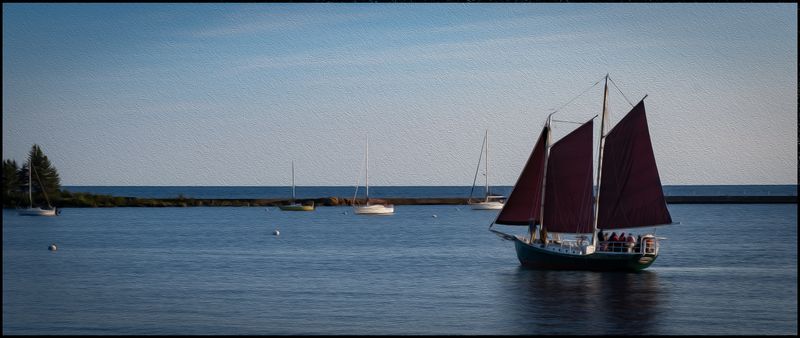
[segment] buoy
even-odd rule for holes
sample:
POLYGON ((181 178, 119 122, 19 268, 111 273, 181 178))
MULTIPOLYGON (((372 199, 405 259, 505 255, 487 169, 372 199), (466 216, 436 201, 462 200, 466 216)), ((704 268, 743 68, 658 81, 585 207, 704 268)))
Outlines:
POLYGON ((438 216, 434 214, 435 215, 432 215, 433 218, 437 218, 438 216))
POLYGON ((273 231, 273 235, 277 236, 281 234, 280 233, 278 229, 277 229, 273 231))
POLYGON ((48 250, 52 251, 56 251, 57 249, 57 247, 55 243, 53 243, 49 245, 48 250))

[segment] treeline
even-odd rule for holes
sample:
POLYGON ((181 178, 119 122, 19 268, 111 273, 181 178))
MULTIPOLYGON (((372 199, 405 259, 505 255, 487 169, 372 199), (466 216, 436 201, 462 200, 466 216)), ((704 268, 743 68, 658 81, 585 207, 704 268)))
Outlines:
POLYGON ((3 161, 2 181, 3 207, 27 206, 31 204, 35 206, 51 205, 62 198, 60 178, 56 169, 38 145, 34 144, 28 155, 28 161, 19 165, 15 160, 7 159, 3 161), (29 199, 29 195, 33 196, 33 200, 29 199))
POLYGON ((99 207, 138 206, 151 207, 181 205, 186 203, 179 198, 174 201, 166 201, 150 199, 142 199, 85 193, 73 193, 62 189, 59 174, 39 145, 34 144, 28 154, 26 162, 20 165, 15 160, 7 159, 3 160, 2 183, 3 208, 12 208, 34 206, 52 206, 60 208, 67 207, 99 207))

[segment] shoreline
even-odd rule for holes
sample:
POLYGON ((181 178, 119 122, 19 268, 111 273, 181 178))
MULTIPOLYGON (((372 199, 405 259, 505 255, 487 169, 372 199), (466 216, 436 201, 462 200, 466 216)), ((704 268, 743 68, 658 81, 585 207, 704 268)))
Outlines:
MULTIPOLYGON (((229 206, 243 207, 264 206, 268 207, 291 204, 289 199, 205 199, 183 198, 153 199, 126 197, 111 197, 110 199, 102 200, 85 201, 66 199, 59 201, 58 208, 105 207, 176 207, 229 206)), ((798 204, 798 196, 771 196, 665 196, 666 202, 670 204, 798 204)), ((370 199, 375 203, 385 203, 399 205, 466 205, 468 198, 447 198, 390 198, 370 199)), ((352 199, 340 197, 326 197, 324 198, 296 199, 295 202, 303 204, 309 204, 313 201, 316 206, 352 206, 352 199)), ((358 199, 357 202, 363 204, 365 199, 358 199)))

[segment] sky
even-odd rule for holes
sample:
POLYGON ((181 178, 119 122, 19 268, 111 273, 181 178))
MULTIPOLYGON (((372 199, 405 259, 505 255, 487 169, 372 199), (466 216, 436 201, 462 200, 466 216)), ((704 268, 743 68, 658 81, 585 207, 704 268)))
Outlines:
MULTIPOLYGON (((60 173, 62 185, 272 186, 291 185, 291 161, 295 162, 296 184, 302 186, 345 186, 363 182, 365 141, 369 140, 369 185, 472 185, 485 130, 489 132, 489 183, 513 186, 549 113, 558 110, 553 119, 583 123, 602 111, 604 76, 609 73, 609 112, 612 125, 645 96, 649 129, 662 184, 797 184, 797 4, 574 4, 552 3, 356 4, 322 3, 290 4, 9 4, 3 3, 3 158, 24 162, 32 144, 37 143, 60 173)), ((554 122, 554 142, 578 124, 554 122)))

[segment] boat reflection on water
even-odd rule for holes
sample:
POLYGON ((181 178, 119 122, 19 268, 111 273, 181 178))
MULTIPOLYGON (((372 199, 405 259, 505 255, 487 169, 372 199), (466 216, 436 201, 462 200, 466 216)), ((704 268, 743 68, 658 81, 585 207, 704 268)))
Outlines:
POLYGON ((659 334, 660 328, 656 323, 662 310, 666 289, 660 286, 657 273, 650 271, 626 272, 557 271, 528 269, 520 267, 516 270, 503 276, 509 278, 501 284, 509 286, 503 290, 504 304, 508 305, 509 313, 519 317, 513 324, 522 326, 513 329, 521 334, 638 334, 644 335, 659 334))

